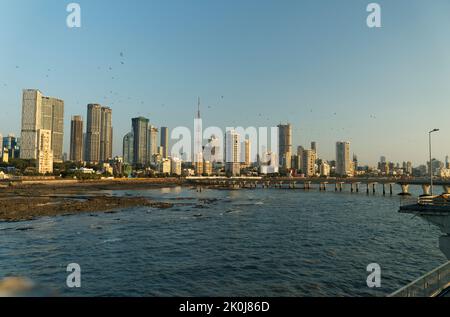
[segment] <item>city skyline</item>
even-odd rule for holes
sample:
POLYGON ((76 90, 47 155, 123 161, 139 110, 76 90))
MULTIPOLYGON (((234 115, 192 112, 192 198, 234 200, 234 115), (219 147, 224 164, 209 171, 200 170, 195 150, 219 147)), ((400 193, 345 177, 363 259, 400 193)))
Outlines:
POLYGON ((64 152, 69 153, 70 117, 84 112, 85 105, 93 102, 114 108, 114 138, 113 155, 121 155, 123 136, 130 131, 129 118, 144 116, 157 126, 173 127, 191 125, 197 95, 202 96, 204 122, 209 126, 269 126, 284 122, 293 123, 293 144, 305 146, 314 140, 319 144, 321 157, 331 160, 334 156, 336 140, 348 140, 361 162, 375 166, 380 155, 386 155, 390 161, 399 162, 410 160, 416 165, 427 162, 427 131, 437 126, 442 131, 434 136, 434 156, 442 161, 450 150, 445 138, 450 96, 445 84, 450 73, 450 46, 442 41, 450 24, 440 12, 445 12, 449 5, 444 1, 436 1, 431 4, 407 1, 380 1, 384 11, 383 28, 371 31, 364 23, 367 16, 365 4, 356 1, 343 3, 287 2, 283 8, 270 1, 215 3, 202 2, 187 5, 180 1, 170 3, 155 2, 153 7, 146 3, 129 5, 127 16, 121 16, 121 5, 117 2, 108 3, 110 14, 103 18, 103 1, 83 2, 83 27, 78 30, 69 30, 64 26, 65 6, 49 0, 24 7, 12 2, 0 13, 1 21, 16 30, 14 38, 2 27, 0 33, 6 45, 0 55, 2 74, 0 85, 0 104, 5 111, 1 134, 20 136, 21 99, 18 92, 25 88, 39 88, 48 95, 57 96, 65 101, 64 152), (13 39, 27 36, 33 44, 39 37, 32 34, 46 34, 55 41, 40 51, 26 49, 25 44, 13 39), (93 41, 100 47, 94 53, 90 48, 93 41), (248 15, 252 15, 252 24, 247 23, 248 15), (19 24, 16 18, 20 14, 22 18, 19 24), (228 21, 236 21, 235 27, 228 21))
MULTIPOLYGON (((159 153, 163 159, 171 158, 171 146, 180 139, 170 139, 170 129, 166 127, 157 128, 151 124, 149 118, 141 117, 131 119, 131 131, 120 138, 122 142, 122 148, 120 153, 113 155, 112 146, 113 135, 112 118, 112 108, 96 104, 87 104, 87 123, 86 130, 83 129, 83 115, 72 115, 70 125, 69 144, 69 151, 63 150, 60 144, 51 143, 53 148, 57 148, 57 152, 62 152, 57 157, 64 157, 76 162, 107 162, 116 156, 127 158, 129 149, 125 149, 125 140, 131 135, 133 146, 143 149, 142 158, 137 161, 133 159, 130 163, 144 165, 153 162, 153 155, 159 153), (144 139, 134 138, 134 134, 141 129, 134 124, 141 121, 145 121, 144 132, 144 139), (160 133, 159 147, 157 141, 159 131, 160 133), (73 155, 79 158, 82 153, 82 159, 74 159, 73 155), (76 132, 73 124, 77 125, 76 132), (79 154, 72 154, 76 150, 79 154), (135 142, 142 143, 138 146, 135 142)), ((39 129, 47 129, 59 139, 59 143, 63 142, 63 134, 59 131, 64 124, 60 118, 64 112, 64 100, 44 96, 39 89, 23 89, 22 122, 22 132, 19 138, 29 131, 28 125, 33 124, 36 128, 34 134, 38 133, 39 129), (53 110, 61 106, 62 110, 53 110), (53 130, 56 125, 57 131, 53 130)), ((295 163, 290 161, 294 158, 292 135, 293 124, 289 123, 278 125, 278 148, 280 167, 294 167, 295 163)), ((342 171, 337 173, 343 175, 350 173, 349 164, 351 163, 350 156, 358 163, 357 153, 350 151, 350 141, 337 141, 335 156, 330 158, 320 157, 321 161, 344 161, 344 167, 338 168, 342 171), (338 147, 346 143, 345 158, 338 147)), ((300 158, 300 166, 306 171, 311 168, 304 163, 308 160, 303 157, 310 157, 309 151, 313 151, 315 160, 319 158, 317 141, 312 141, 310 150, 305 149, 303 145, 298 145, 296 157, 300 158)), ((363 162, 363 166, 373 167, 377 165, 380 170, 380 163, 402 164, 413 162, 409 160, 397 161, 387 160, 385 155, 381 155, 379 160, 374 166, 363 162)), ((240 147, 245 147, 245 135, 238 135, 242 138, 240 147)), ((25 147, 24 158, 32 154, 29 149, 25 147)), ((203 147, 207 146, 206 139, 192 141, 202 143, 203 147)), ((199 101, 196 120, 200 120, 200 103, 199 101)), ((440 163, 444 161, 433 156, 433 163, 440 163)), ((28 146, 35 149, 37 155, 39 143, 28 146)), ((429 163, 425 162, 416 164, 417 168, 429 163)), ((448 156, 446 154, 444 166, 448 166, 448 156)), ((244 128, 248 127, 231 127, 231 130, 244 128)), ((242 156, 242 163, 246 162, 245 156, 242 156)), ((15 136, 12 132, 7 136, 15 136)), ((199 131, 200 136, 204 132, 199 131)), ((60 161, 54 158, 55 162, 60 161)), ((226 139, 224 134, 224 143, 226 139)))

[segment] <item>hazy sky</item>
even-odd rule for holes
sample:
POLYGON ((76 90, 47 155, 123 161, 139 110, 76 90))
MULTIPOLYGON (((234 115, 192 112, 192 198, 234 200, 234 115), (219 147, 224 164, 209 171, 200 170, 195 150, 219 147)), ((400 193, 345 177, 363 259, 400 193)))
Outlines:
POLYGON ((435 156, 440 159, 450 152, 449 131, 450 107, 450 0, 419 1, 413 0, 377 1, 382 7, 382 29, 369 29, 366 24, 368 1, 358 0, 176 0, 151 1, 147 0, 79 0, 82 10, 82 28, 69 30, 66 25, 66 5, 72 1, 54 0, 0 0, 0 131, 4 136, 10 132, 20 135, 21 106, 21 92, 23 88, 38 88, 46 95, 65 99, 65 152, 69 151, 70 117, 78 113, 86 118, 86 103, 99 103, 113 107, 114 153, 121 154, 122 136, 130 130, 131 118, 140 115, 147 116, 155 126, 193 126, 197 96, 202 96, 204 126, 272 126, 288 121, 294 125, 294 145, 308 145, 312 141, 318 141, 319 155, 326 159, 335 159, 335 141, 348 140, 362 163, 375 164, 382 154, 392 161, 412 160, 416 164, 424 162, 427 156, 427 131, 436 127, 442 130, 435 137, 435 156))

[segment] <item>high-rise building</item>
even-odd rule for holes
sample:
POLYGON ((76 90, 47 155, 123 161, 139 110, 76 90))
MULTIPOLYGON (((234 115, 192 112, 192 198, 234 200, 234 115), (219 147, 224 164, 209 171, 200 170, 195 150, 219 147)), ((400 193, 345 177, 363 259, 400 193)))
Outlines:
POLYGON ((100 162, 106 162, 112 159, 112 149, 113 137, 112 116, 112 112, 111 108, 107 107, 101 107, 101 118, 100 141, 100 162))
POLYGON ((45 130, 50 130, 52 134, 51 140, 52 144, 51 145, 53 153, 53 162, 63 162, 63 150, 64 128, 64 101, 54 98, 46 97, 42 97, 42 115, 41 128, 45 130))
POLYGON ((78 163, 83 161, 83 121, 81 116, 73 116, 71 122, 71 127, 70 150, 70 160, 74 162, 78 162, 78 163))
POLYGON ((244 164, 247 168, 251 166, 251 141, 248 139, 247 138, 244 142, 244 164))
POLYGON ((311 177, 315 175, 316 171, 315 165, 316 159, 316 152, 313 150, 304 150, 302 154, 302 171, 305 175, 307 177, 311 177))
POLYGON ((161 127, 161 140, 160 145, 163 149, 162 157, 165 159, 169 157, 169 129, 166 127, 161 127))
POLYGON ((101 116, 102 118, 101 109, 101 105, 97 104, 89 104, 87 107, 87 122, 86 131, 85 154, 85 161, 92 163, 100 163, 100 145, 101 123, 101 116))
POLYGON ((279 131, 279 150, 280 166, 287 169, 290 169, 292 165, 291 163, 292 153, 292 128, 291 124, 288 124, 284 125, 280 124, 278 127, 279 131))
POLYGON ((159 132, 157 128, 153 126, 149 125, 148 130, 148 136, 147 143, 148 151, 147 149, 148 158, 148 162, 154 162, 154 158, 158 153, 158 134, 159 132))
POLYGON ((54 161, 58 162, 62 162, 64 127, 64 102, 56 98, 45 97, 39 90, 33 89, 25 89, 23 92, 22 109, 21 142, 21 148, 20 157, 23 159, 37 159, 39 145, 38 130, 42 129, 51 131, 51 147, 53 151, 54 161))
POLYGON ((148 154, 147 156, 148 143, 149 119, 142 117, 132 118, 132 124, 134 139, 133 154, 134 152, 133 159, 133 163, 139 165, 146 165, 148 162, 148 154))
POLYGON ((336 145, 336 174, 339 176, 351 176, 352 174, 352 165, 350 155, 350 143, 348 142, 337 142, 336 145))
POLYGON ((53 152, 51 148, 51 144, 52 132, 51 130, 46 130, 40 129, 37 131, 38 143, 39 143, 37 165, 38 173, 42 174, 53 173, 53 152))
POLYGON ((22 110, 21 137, 22 141, 20 155, 20 159, 37 159, 38 143, 38 138, 37 134, 39 129, 41 128, 42 112, 42 93, 38 90, 27 89, 23 91, 22 110))
POLYGON ((240 176, 241 145, 240 140, 240 135, 234 130, 230 130, 226 132, 225 143, 225 154, 226 162, 225 167, 226 173, 230 176, 240 176))
POLYGON ((134 136, 132 132, 130 132, 125 135, 123 139, 123 159, 124 163, 129 164, 133 164, 134 162, 134 136))
POLYGON ((85 160, 91 163, 108 162, 112 157, 113 130, 112 125, 112 110, 107 107, 103 107, 98 104, 90 104, 89 103, 87 113, 86 141, 85 144, 85 160))

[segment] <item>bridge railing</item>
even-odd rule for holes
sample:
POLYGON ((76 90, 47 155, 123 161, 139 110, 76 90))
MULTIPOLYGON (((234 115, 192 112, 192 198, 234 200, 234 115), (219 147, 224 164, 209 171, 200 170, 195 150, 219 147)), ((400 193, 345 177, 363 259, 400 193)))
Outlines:
POLYGON ((390 297, 435 297, 437 296, 446 289, 450 287, 450 261, 439 267, 408 285, 388 296, 390 297))

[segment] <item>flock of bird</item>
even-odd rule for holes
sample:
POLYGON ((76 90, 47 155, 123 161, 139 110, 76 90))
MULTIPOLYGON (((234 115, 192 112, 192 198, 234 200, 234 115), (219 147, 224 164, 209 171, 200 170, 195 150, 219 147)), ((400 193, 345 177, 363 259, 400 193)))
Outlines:
MULTIPOLYGON (((119 92, 111 90, 110 89, 109 94, 104 94, 104 103, 113 106, 116 102, 122 105, 124 101, 119 92)), ((207 106, 207 109, 218 109, 225 105, 225 97, 222 95, 218 97, 216 102, 207 106)), ((105 68, 108 73, 108 77, 113 81, 117 79, 114 66, 110 65, 105 68)), ((264 114, 260 112, 257 115, 260 121, 262 120, 269 123, 273 121, 273 117, 264 114)), ((119 52, 119 59, 118 63, 120 68, 126 64, 126 60, 124 52, 119 52)), ((48 68, 45 74, 45 78, 49 78, 52 72, 52 68, 48 68)), ((330 128, 331 131, 346 131, 346 128, 330 128)), ((297 115, 296 111, 292 111, 289 117, 292 119, 297 115)), ((145 100, 134 100, 141 105, 145 105, 145 100)), ((134 98, 130 96, 124 98, 129 102, 132 102, 134 98)), ((376 120, 377 118, 375 114, 371 114, 369 118, 372 120, 376 120)), ((338 113, 334 112, 330 118, 338 118, 338 113)), ((138 115, 143 115, 151 117, 151 113, 138 113, 138 115)), ((162 103, 159 108, 166 108, 166 103, 162 103)), ((16 65, 15 67, 16 71, 21 69, 20 65, 16 65)), ((293 128, 298 131, 302 131, 304 129, 296 127, 293 128)), ((102 72, 102 67, 98 65, 97 70, 102 72)), ((314 109, 310 109, 310 114, 314 113, 314 109)), ((3 83, 4 88, 8 86, 7 83, 3 83)), ((230 123, 237 124, 236 120, 230 123)), ((79 104, 78 99, 75 103, 79 104)), ((238 118, 242 120, 242 117, 238 118)))

